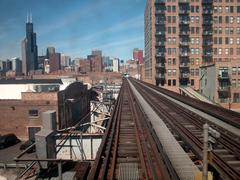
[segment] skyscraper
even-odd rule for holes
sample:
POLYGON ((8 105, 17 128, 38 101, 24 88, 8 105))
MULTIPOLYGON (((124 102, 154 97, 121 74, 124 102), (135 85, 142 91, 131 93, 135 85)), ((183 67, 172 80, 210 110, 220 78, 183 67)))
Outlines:
POLYGON ((204 95, 219 103, 224 102, 231 103, 240 102, 240 80, 239 76, 240 72, 240 0, 225 0, 227 1, 213 0, 147 0, 145 11, 145 57, 144 61, 145 69, 145 81, 167 89, 179 92, 179 87, 188 86, 196 90, 201 90, 204 95), (208 86, 214 86, 213 95, 207 94, 210 93, 208 86))
POLYGON ((28 75, 30 71, 33 71, 38 69, 38 53, 36 41, 36 34, 33 30, 32 16, 27 16, 26 29, 26 38, 22 41, 21 45, 22 51, 22 65, 23 73, 26 75, 28 75))

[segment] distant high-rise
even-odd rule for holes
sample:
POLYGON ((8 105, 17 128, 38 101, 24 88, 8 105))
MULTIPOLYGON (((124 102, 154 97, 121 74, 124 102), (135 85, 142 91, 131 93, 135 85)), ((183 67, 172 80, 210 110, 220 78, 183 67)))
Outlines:
POLYGON ((22 71, 22 60, 21 62, 20 58, 15 57, 17 58, 13 58, 11 59, 12 65, 12 70, 16 72, 17 73, 21 73, 22 71))
POLYGON ((23 73, 26 75, 28 75, 30 71, 34 70, 33 71, 38 69, 38 53, 36 41, 36 34, 33 30, 32 16, 28 17, 30 16, 27 17, 26 28, 26 37, 22 42, 21 46, 22 50, 22 65, 23 73))
POLYGON ((92 55, 96 55, 101 57, 102 55, 102 51, 97 49, 93 49, 92 51, 92 55))
POLYGON ((134 48, 133 53, 133 58, 136 62, 137 60, 141 65, 143 62, 143 50, 136 48, 134 48))
POLYGON ((47 50, 46 55, 48 59, 50 55, 51 54, 55 54, 55 48, 53 47, 48 47, 47 50))

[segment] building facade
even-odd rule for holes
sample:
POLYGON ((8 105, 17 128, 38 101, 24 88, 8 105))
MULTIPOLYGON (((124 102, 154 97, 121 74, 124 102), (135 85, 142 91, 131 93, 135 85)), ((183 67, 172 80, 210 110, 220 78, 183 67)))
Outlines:
POLYGON ((32 19, 31 17, 29 18, 27 18, 26 29, 26 38, 22 41, 21 45, 22 53, 22 68, 24 75, 28 75, 30 71, 33 71, 38 69, 38 50, 36 40, 36 34, 33 30, 33 26, 32 19))
POLYGON ((134 48, 133 51, 133 58, 134 60, 139 62, 139 64, 143 64, 143 50, 136 48, 134 48))
MULTIPOLYGON (((161 87, 178 92, 180 86, 190 86, 196 90, 200 90, 200 82, 203 78, 201 74, 201 67, 205 67, 210 65, 214 65, 216 69, 215 83, 216 89, 222 86, 218 75, 222 70, 227 69, 229 73, 234 72, 234 75, 229 76, 229 82, 226 86, 231 86, 240 79, 238 75, 238 67, 240 67, 240 0, 228 0, 224 1, 216 0, 154 0, 147 0, 145 11, 145 58, 144 62, 145 70, 145 81, 146 81, 161 87)), ((221 93, 217 93, 214 98, 217 103, 222 98, 221 93)), ((232 98, 234 95, 234 88, 230 88, 232 98)))
POLYGON ((82 123, 89 121, 89 118, 83 119, 83 117, 87 116, 90 111, 90 98, 88 93, 87 86, 79 82, 72 82, 72 78, 68 81, 63 79, 36 79, 32 80, 0 80, 0 112, 3 116, 0 116, 0 130, 1 134, 14 133, 21 139, 25 140, 33 136, 35 132, 40 130, 42 126, 42 113, 49 110, 54 110, 57 114, 57 126, 59 130, 74 125, 82 120, 82 123))

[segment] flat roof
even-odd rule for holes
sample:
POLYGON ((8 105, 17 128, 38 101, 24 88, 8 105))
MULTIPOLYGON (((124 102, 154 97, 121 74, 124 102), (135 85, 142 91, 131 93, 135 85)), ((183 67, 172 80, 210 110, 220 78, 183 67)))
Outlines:
POLYGON ((21 80, 17 79, 19 80, 11 79, 0 79, 0 84, 63 84, 62 80, 60 79, 19 79, 21 80))

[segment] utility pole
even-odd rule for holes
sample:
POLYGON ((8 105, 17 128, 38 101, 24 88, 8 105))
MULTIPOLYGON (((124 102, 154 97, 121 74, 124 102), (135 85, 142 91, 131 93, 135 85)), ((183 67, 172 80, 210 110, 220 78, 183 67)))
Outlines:
POLYGON ((204 133, 203 131, 204 135, 203 150, 203 175, 202 179, 205 180, 209 179, 208 178, 208 132, 209 126, 206 122, 203 127, 204 131, 204 133))

